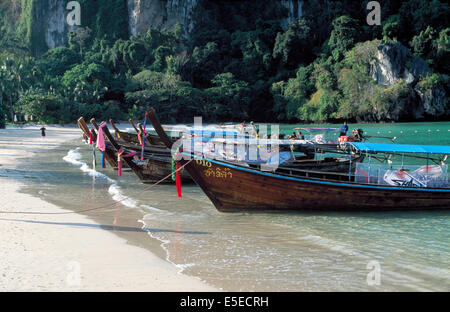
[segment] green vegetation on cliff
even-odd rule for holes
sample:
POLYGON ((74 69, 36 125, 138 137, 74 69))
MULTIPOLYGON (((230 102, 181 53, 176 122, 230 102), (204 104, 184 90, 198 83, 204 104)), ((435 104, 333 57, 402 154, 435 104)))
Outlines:
MULTIPOLYGON (((446 118, 450 116, 449 95, 449 5, 440 1, 414 0, 382 3, 382 25, 369 26, 366 22, 366 2, 313 0, 303 2, 301 18, 284 25, 280 22, 287 10, 275 1, 199 1, 195 27, 188 39, 180 24, 169 30, 150 29, 145 33, 129 38, 127 0, 80 0, 82 8, 82 27, 68 34, 67 45, 47 51, 43 21, 46 1, 28 0, 0 0, 0 117, 3 113, 9 121, 31 115, 40 122, 71 122, 79 116, 122 119, 129 117, 141 119, 148 106, 155 106, 164 122, 192 122, 192 115, 202 115, 206 121, 244 120, 271 121, 327 121, 340 120, 377 121, 446 118), (403 54, 402 62, 389 55, 403 54), (392 64, 392 73, 380 67, 392 64)), ((0 118, 0 127, 5 119, 0 118)))

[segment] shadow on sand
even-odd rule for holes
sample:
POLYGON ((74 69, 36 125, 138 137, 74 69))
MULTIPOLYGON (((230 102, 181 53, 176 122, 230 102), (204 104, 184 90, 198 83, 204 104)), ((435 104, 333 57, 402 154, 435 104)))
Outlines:
POLYGON ((58 222, 42 221, 19 219, 12 219, 0 218, 0 221, 6 221, 19 222, 39 224, 50 225, 70 226, 90 228, 97 229, 102 229, 111 231, 132 232, 145 232, 156 233, 163 232, 183 234, 192 234, 199 235, 212 234, 209 232, 191 231, 187 231, 164 229, 144 228, 130 227, 122 226, 106 225, 86 223, 64 222, 58 222))

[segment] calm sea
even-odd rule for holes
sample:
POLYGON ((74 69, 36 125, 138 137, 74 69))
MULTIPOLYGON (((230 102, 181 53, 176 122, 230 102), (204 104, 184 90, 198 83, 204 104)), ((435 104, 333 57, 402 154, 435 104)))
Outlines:
MULTIPOLYGON (((43 156, 24 162, 20 169, 8 173, 23 179, 27 185, 23 190, 65 208, 75 210, 98 208, 84 213, 98 222, 102 227, 127 239, 129 243, 147 248, 174 264, 184 274, 195 276, 214 286, 229 291, 450 291, 450 212, 438 211, 431 212, 331 213, 219 213, 196 185, 182 185, 183 199, 178 198, 174 185, 161 185, 151 188, 140 183, 131 172, 124 173, 120 179, 112 168, 102 169, 100 157, 97 153, 97 171, 92 170, 92 150, 79 139, 65 144, 43 156)), ((395 143, 450 145, 450 122, 430 123, 363 124, 350 126, 364 129, 367 135, 376 136, 397 137, 395 143)), ((283 125, 280 129, 289 132, 295 125, 283 125)), ((371 142, 391 142, 385 139, 372 139, 371 142)))

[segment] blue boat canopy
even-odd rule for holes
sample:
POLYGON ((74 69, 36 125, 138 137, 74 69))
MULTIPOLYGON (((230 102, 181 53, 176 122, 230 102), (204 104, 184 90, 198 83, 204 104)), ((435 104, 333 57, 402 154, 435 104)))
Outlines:
POLYGON ((236 131, 230 130, 225 131, 223 130, 217 130, 197 129, 191 129, 184 132, 192 134, 199 136, 206 137, 212 137, 219 136, 217 137, 232 136, 244 136, 236 131))
POLYGON ((356 149, 361 151, 374 152, 385 152, 408 153, 414 153, 437 154, 450 154, 450 146, 430 145, 419 145, 397 144, 389 144, 373 143, 351 142, 347 142, 356 149))
POLYGON ((338 132, 341 130, 338 128, 329 128, 311 127, 297 127, 299 128, 294 128, 294 130, 304 130, 308 132, 315 133, 319 133, 334 132, 338 132))

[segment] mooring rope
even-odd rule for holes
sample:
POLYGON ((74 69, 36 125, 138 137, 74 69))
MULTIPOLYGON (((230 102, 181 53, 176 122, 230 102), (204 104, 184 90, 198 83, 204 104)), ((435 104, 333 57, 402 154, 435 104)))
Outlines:
MULTIPOLYGON (((37 212, 29 211, 31 212, 19 211, 0 211, 1 214, 17 214, 40 215, 60 215, 78 213, 86 212, 96 210, 102 209, 106 208, 111 207, 125 200, 129 199, 129 197, 126 197, 122 199, 111 204, 109 204, 92 208, 81 210, 75 211, 61 212, 55 213, 57 212, 50 213, 52 212, 37 212)), ((149 186, 144 188, 142 191, 146 191, 150 189, 159 184, 181 170, 192 161, 194 160, 194 158, 190 159, 187 163, 183 165, 173 172, 172 172, 160 180, 149 186)))

